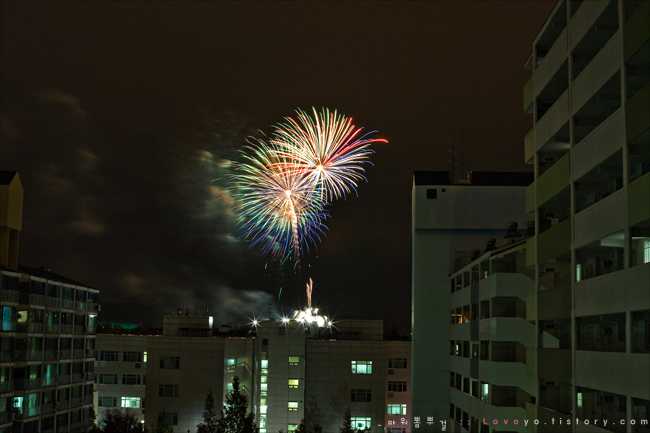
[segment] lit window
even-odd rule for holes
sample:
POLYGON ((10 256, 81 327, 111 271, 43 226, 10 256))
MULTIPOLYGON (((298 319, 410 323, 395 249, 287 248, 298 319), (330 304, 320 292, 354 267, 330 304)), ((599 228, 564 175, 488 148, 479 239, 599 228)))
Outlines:
POLYGON ((650 263, 650 238, 646 238, 644 241, 644 263, 650 263))
POLYGON ((261 363, 261 368, 263 369, 267 369, 268 367, 268 360, 262 360, 261 363))
POLYGON ((577 395, 577 406, 578 408, 582 408, 583 406, 583 401, 582 397, 583 397, 581 392, 578 392, 577 395))
POLYGON ((298 409, 298 402, 290 402, 292 401, 288 402, 288 411, 297 411, 298 409))
POLYGON ((143 354, 143 362, 147 362, 147 353, 146 350, 143 354))
POLYGON ((576 281, 579 282, 581 281, 582 277, 582 266, 581 264, 577 264, 576 267, 576 281))
POLYGON ((371 425, 371 418, 369 417, 351 417, 351 425, 354 429, 361 430, 366 430, 370 429, 371 425))
POLYGON ((288 385, 290 389, 297 389, 299 386, 299 379, 289 379, 288 381, 288 385))
POLYGON ((261 378, 261 383, 266 383, 267 381, 267 377, 266 375, 262 375, 261 378))
POLYGON ((407 413, 407 405, 405 404, 388 404, 388 412, 386 412, 390 415, 406 415, 407 413))
POLYGON ((266 383, 262 383, 261 386, 261 391, 266 392, 267 390, 268 385, 266 383))
POLYGON ((141 398, 139 397, 121 397, 121 407, 124 408, 140 408, 141 406, 141 398))
POLYGON ((266 414, 267 412, 267 408, 269 407, 265 405, 261 405, 260 408, 260 413, 262 414, 266 414))
POLYGON ((351 370, 353 374, 371 374, 372 372, 372 361, 351 361, 351 370))
POLYGON ((287 428, 287 432, 295 432, 297 429, 297 424, 288 424, 287 428))
POLYGON ((299 356, 289 356, 289 365, 294 366, 300 365, 299 364, 299 356))

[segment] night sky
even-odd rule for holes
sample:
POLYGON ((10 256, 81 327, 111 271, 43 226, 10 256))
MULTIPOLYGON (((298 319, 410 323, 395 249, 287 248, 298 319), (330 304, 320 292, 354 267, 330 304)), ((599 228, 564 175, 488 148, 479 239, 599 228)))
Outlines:
POLYGON ((162 322, 162 315, 189 303, 193 311, 207 305, 218 323, 236 323, 280 309, 276 301, 281 286, 283 310, 302 306, 303 287, 299 279, 314 278, 314 303, 338 318, 382 319, 406 332, 411 321, 411 191, 413 170, 449 170, 449 140, 454 141, 466 171, 531 171, 523 162, 523 138, 533 122, 522 110, 522 88, 531 73, 523 69, 534 39, 556 0, 410 2, 24 2, 1 1, 1 123, 0 170, 19 170, 25 193, 19 262, 36 268, 44 264, 51 271, 99 289, 104 320, 162 322), (248 137, 272 133, 272 127, 299 107, 311 111, 311 107, 336 109, 354 119, 354 124, 390 142, 377 145, 357 194, 332 203, 328 235, 307 258, 300 277, 249 250, 239 239, 227 190, 227 160, 236 160, 248 137))

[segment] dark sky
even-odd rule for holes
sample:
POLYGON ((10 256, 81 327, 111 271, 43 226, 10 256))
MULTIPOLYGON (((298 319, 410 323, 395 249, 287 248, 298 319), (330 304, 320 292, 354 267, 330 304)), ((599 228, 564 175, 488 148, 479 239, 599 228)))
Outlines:
POLYGON ((338 317, 381 318, 406 330, 410 321, 411 283, 410 196, 413 170, 448 170, 449 141, 462 142, 463 168, 480 171, 519 171, 533 168, 523 164, 523 139, 532 121, 522 110, 522 87, 531 74, 522 67, 531 50, 531 43, 556 1, 451 1, 419 2, 46 2, 1 2, 2 139, 0 149, 0 169, 19 171, 26 192, 20 258, 23 264, 37 267, 44 263, 53 271, 101 290, 101 303, 127 303, 138 307, 120 309, 122 321, 161 320, 161 315, 189 301, 193 309, 206 303, 218 320, 238 322, 238 315, 266 314, 282 285, 284 308, 297 307, 303 291, 287 280, 288 271, 258 257, 238 241, 226 185, 227 166, 250 135, 266 133, 297 108, 328 107, 353 118, 355 124, 390 142, 377 145, 366 172, 368 183, 359 184, 358 194, 330 205, 329 234, 305 262, 301 279, 314 278, 314 302, 338 317))

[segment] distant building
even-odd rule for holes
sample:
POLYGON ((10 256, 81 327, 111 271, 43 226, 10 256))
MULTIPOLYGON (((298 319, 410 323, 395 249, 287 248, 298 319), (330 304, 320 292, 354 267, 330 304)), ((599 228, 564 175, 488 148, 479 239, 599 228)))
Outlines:
POLYGON ((320 423, 325 433, 336 433, 342 423, 345 410, 349 407, 354 426, 390 433, 410 433, 410 342, 383 341, 383 321, 338 321, 333 331, 328 328, 306 327, 294 321, 267 320, 258 322, 245 337, 212 336, 211 316, 164 316, 163 336, 98 335, 98 357, 97 364, 99 416, 109 407, 131 407, 149 425, 153 425, 164 410, 175 432, 194 432, 200 422, 208 389, 212 388, 217 408, 221 407, 235 375, 239 377, 242 390, 249 400, 249 410, 254 413, 261 432, 294 431, 303 418, 308 426, 320 423))
POLYGON ((2 317, 0 332, 0 433, 39 432, 81 432, 93 425, 95 334, 95 321, 98 291, 44 269, 36 269, 18 265, 18 241, 22 218, 22 187, 17 173, 2 171, 0 176, 0 282, 2 317))

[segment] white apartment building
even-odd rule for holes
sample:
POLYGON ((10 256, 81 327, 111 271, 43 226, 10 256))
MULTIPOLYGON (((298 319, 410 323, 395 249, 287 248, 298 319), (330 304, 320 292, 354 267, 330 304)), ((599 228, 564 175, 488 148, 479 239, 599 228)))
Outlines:
POLYGON ((208 316, 178 316, 164 316, 163 336, 98 335, 98 359, 96 365, 98 384, 99 416, 109 407, 131 407, 151 426, 164 411, 176 432, 196 431, 196 425, 200 423, 208 388, 212 388, 217 408, 222 406, 234 376, 239 377, 242 390, 249 400, 249 410, 254 413, 261 433, 295 430, 303 418, 308 427, 319 424, 325 433, 337 433, 346 410, 350 409, 352 423, 357 427, 392 433, 410 433, 410 342, 383 341, 383 321, 337 321, 334 329, 305 326, 292 320, 265 320, 249 326, 245 337, 224 336, 212 337, 212 318, 208 316))

